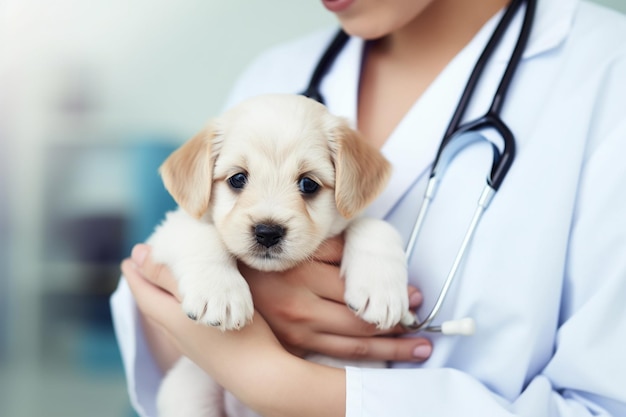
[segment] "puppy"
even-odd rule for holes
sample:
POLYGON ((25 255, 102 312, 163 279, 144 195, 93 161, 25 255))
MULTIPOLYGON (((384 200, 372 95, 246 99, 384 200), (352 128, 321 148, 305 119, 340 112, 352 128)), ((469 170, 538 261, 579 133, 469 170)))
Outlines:
MULTIPOLYGON (((369 145, 341 118, 331 115, 323 105, 302 96, 290 95, 266 95, 247 100, 211 122, 207 127, 168 157, 160 170, 165 186, 180 207, 169 214, 149 239, 154 260, 168 265, 177 278, 184 311, 191 320, 227 331, 239 329, 252 319, 254 308, 249 287, 237 268, 238 260, 261 271, 283 271, 308 260, 325 239, 344 233, 346 243, 340 272, 345 281, 345 302, 357 315, 381 328, 389 328, 400 322, 410 324, 415 319, 408 309, 406 260, 399 235, 391 226, 380 220, 356 217, 384 188, 390 172, 390 166, 380 153, 369 145)), ((208 376, 187 359, 182 358, 165 378, 158 396, 158 406, 161 417, 224 416, 224 393, 208 376)))

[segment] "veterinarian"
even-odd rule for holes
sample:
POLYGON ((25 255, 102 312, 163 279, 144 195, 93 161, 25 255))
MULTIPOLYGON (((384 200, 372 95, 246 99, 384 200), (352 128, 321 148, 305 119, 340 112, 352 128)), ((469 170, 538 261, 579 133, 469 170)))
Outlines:
MULTIPOLYGON (((474 336, 449 336, 438 334, 377 335, 375 329, 360 322, 341 302, 343 290, 336 263, 341 257, 342 241, 334 238, 311 263, 279 275, 243 269, 253 291, 257 313, 252 324, 234 333, 194 324, 181 311, 172 273, 151 261, 148 247, 139 244, 121 266, 125 277, 111 300, 132 402, 141 416, 154 416, 156 391, 162 375, 182 351, 251 408, 266 416, 557 416, 626 415, 626 199, 626 18, 616 12, 579 0, 539 0, 529 39, 500 114, 515 136, 516 156, 505 180, 485 213, 436 321, 472 317, 477 325, 474 336), (392 360, 391 369, 331 369, 299 359, 307 351, 344 357, 392 360)), ((470 74, 509 2, 502 0, 322 0, 325 7, 334 13, 350 37, 321 81, 320 91, 331 112, 348 118, 391 160, 395 171, 387 189, 366 213, 390 221, 408 240, 437 149, 470 74)), ((418 240, 410 264, 414 306, 421 302, 420 317, 431 310, 459 247, 494 156, 489 143, 464 149, 448 168, 418 240)), ((314 68, 336 32, 332 29, 274 48, 255 61, 236 84, 227 107, 249 96, 271 92, 299 93, 307 87, 314 68)), ((483 114, 490 104, 519 35, 524 11, 521 7, 485 69, 464 119, 469 120, 483 114)))

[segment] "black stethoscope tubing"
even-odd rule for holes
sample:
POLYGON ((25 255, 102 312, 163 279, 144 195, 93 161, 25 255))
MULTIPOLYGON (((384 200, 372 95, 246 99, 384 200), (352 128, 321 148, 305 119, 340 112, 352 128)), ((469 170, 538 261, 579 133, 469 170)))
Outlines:
MULTIPOLYGON (((437 299, 426 319, 420 321, 416 315, 414 324, 405 326, 414 331, 432 331, 446 334, 469 335, 474 334, 475 326, 473 319, 469 318, 446 321, 436 326, 431 325, 440 310, 450 287, 466 254, 469 244, 484 213, 508 172, 516 155, 516 143, 513 133, 500 116, 512 80, 521 60, 529 38, 536 8, 536 0, 513 0, 507 8, 474 66, 441 142, 432 166, 423 201, 415 221, 406 249, 407 257, 409 261, 417 238, 441 178, 450 162, 460 150, 480 139, 481 135, 466 135, 483 129, 493 129, 502 140, 501 148, 489 140, 493 153, 492 165, 472 219, 437 299), (462 124, 462 120, 471 102, 472 97, 486 67, 520 7, 525 3, 526 8, 520 33, 489 108, 483 116, 462 124)), ((302 94, 325 104, 320 89, 321 82, 350 37, 340 29, 323 55, 315 69, 306 90, 302 94)))
POLYGON ((320 91, 321 82, 327 73, 329 72, 337 57, 349 39, 349 35, 340 29, 335 36, 320 59, 311 76, 307 88, 300 94, 317 101, 322 104, 326 104, 323 96, 320 91))
POLYGON ((435 168, 443 150, 449 142, 452 137, 461 133, 492 127, 503 137, 504 147, 499 156, 499 161, 495 161, 488 181, 493 190, 498 190, 514 159, 516 149, 514 136, 509 128, 502 120, 500 116, 512 79, 518 67, 530 35, 536 7, 536 0, 513 0, 506 10, 474 67, 446 131, 438 151, 433 168, 435 168), (477 85, 485 68, 516 13, 523 2, 528 4, 518 39, 491 104, 489 109, 482 117, 461 125, 461 121, 470 103, 477 85))
MULTIPOLYGON (((506 10, 474 67, 451 119, 442 140, 432 167, 431 177, 436 174, 437 163, 444 149, 452 137, 460 133, 478 130, 488 127, 493 127, 503 137, 504 147, 502 151, 497 153, 488 181, 491 187, 495 190, 499 188, 512 163, 515 156, 515 142, 513 134, 505 123, 501 120, 500 114, 510 85, 523 54, 529 37, 536 7, 536 0, 513 0, 506 10), (470 103, 475 90, 485 68, 511 22, 517 11, 523 3, 527 3, 527 7, 519 37, 488 111, 481 117, 473 121, 461 125, 461 121, 470 103)), ((315 68, 306 88, 301 94, 325 104, 324 98, 320 91, 321 82, 332 66, 350 37, 343 30, 339 30, 325 51, 315 68)))

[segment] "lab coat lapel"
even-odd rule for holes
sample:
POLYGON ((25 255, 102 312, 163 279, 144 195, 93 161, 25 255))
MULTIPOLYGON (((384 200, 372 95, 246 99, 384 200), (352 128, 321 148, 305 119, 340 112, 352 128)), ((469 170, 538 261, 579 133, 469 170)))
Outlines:
MULTIPOLYGON (((523 54, 523 58, 527 59, 538 55, 560 45, 566 37, 572 25, 576 10, 580 1, 578 0, 539 0, 537 3, 537 8, 534 21, 532 27, 530 38, 523 54)), ((511 29, 506 32, 500 46, 496 52, 494 58, 494 62, 504 63, 508 62, 513 48, 518 39, 519 31, 524 14, 522 10, 517 13, 511 24, 511 29)), ((500 13, 489 23, 495 25, 500 17, 500 13)))
POLYGON ((359 38, 351 37, 346 44, 334 63, 330 71, 324 78, 320 87, 322 93, 326 101, 326 105, 331 113, 348 119, 355 128, 356 123, 358 92, 358 88, 360 77, 360 71, 363 53, 364 41, 359 38))
POLYGON ((497 20, 497 16, 489 22, 459 54, 458 53, 415 103, 389 137, 382 150, 384 155, 392 162, 394 169, 389 185, 375 202, 367 209, 367 214, 376 217, 385 217, 413 184, 429 172, 440 143, 472 68, 489 37, 497 20))

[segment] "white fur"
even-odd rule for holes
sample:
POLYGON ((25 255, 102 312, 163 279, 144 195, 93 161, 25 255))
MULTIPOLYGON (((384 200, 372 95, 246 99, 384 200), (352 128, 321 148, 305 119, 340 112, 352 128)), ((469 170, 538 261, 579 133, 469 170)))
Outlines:
MULTIPOLYGON (((352 146, 342 136, 347 130, 346 122, 329 114, 323 106, 301 96, 260 96, 239 106, 214 121, 190 149, 208 153, 195 164, 189 150, 183 150, 164 164, 162 171, 166 185, 182 207, 170 213, 149 239, 154 260, 168 265, 179 282, 183 310, 192 318, 204 324, 219 327, 225 331, 240 328, 251 320, 254 308, 249 288, 237 268, 237 260, 259 270, 285 270, 307 260, 324 240, 345 231, 345 246, 341 269, 346 285, 345 301, 359 316, 381 328, 389 328, 400 322, 413 321, 408 309, 406 262, 400 237, 392 227, 383 221, 363 218, 350 221, 341 216, 336 200, 338 187, 359 187, 360 176, 375 168, 369 165, 358 172, 347 172, 347 185, 338 183, 338 165, 351 153, 341 147, 352 146), (254 226, 261 223, 279 224, 287 231, 277 245, 266 248, 255 240, 254 226), (298 182, 305 175, 322 186, 313 196, 304 195, 298 188, 298 182), (240 172, 246 173, 248 179, 243 190, 233 190, 227 179, 240 172), (195 178, 181 178, 177 170, 194 173, 195 178), (186 169, 188 161, 199 170, 186 169), (211 195, 202 195, 204 186, 211 195), (194 186, 185 188, 185 182, 194 186)), ((158 406, 161 417, 225 416, 224 393, 206 374, 184 357, 166 376, 159 393, 158 406)), ((370 201, 384 185, 384 179, 374 181, 378 190, 355 190, 355 198, 366 194, 370 201)), ((242 407, 230 405, 230 417, 252 415, 242 407)), ((357 158, 343 170, 368 162, 357 158)), ((383 158, 368 149, 364 157, 383 158)), ((384 366, 369 362, 366 366, 384 366)))
POLYGON ((376 219, 366 218, 359 218, 350 223, 346 231, 344 253, 341 265, 341 272, 346 284, 345 300, 348 306, 366 321, 376 324, 380 328, 385 329, 390 328, 400 322, 408 325, 414 321, 414 317, 408 313, 407 281, 398 279, 398 277, 406 276, 407 272, 401 237, 389 224, 376 219))

